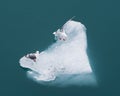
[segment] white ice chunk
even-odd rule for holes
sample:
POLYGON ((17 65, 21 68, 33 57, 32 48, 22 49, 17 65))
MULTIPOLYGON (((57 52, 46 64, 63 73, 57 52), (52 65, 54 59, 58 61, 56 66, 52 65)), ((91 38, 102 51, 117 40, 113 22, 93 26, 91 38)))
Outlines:
POLYGON ((47 50, 45 50, 39 54, 39 52, 37 52, 36 61, 32 60, 29 58, 25 57, 25 56, 20 59, 20 66, 26 68, 30 69, 32 71, 28 71, 29 76, 33 78, 37 81, 39 82, 44 81, 52 81, 56 82, 56 81, 63 84, 64 83, 65 85, 65 81, 67 84, 69 80, 67 76, 69 75, 69 77, 72 76, 72 78, 70 84, 74 83, 77 81, 78 83, 82 83, 84 80, 87 83, 95 82, 95 80, 94 76, 90 75, 83 75, 86 74, 93 74, 92 70, 89 63, 88 57, 86 51, 87 46, 86 29, 84 25, 79 22, 74 21, 70 20, 63 26, 63 30, 65 30, 67 36, 67 40, 65 41, 61 41, 59 40, 50 46, 49 46, 47 50), (79 76, 77 79, 75 76, 75 75, 79 76), (86 78, 82 78, 85 76, 87 76, 86 78), (57 79, 58 78, 60 79, 57 79))

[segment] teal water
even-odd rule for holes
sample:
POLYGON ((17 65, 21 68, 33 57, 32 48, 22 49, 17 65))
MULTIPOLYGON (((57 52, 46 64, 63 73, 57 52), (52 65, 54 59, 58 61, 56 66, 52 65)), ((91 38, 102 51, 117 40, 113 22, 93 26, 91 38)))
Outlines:
POLYGON ((0 69, 0 96, 64 96, 68 95, 73 96, 113 96, 119 96, 120 82, 119 69, 120 65, 119 56, 120 51, 119 50, 120 47, 119 42, 120 31, 119 28, 120 15, 119 10, 119 1, 117 0, 88 0, 65 0, 67 1, 62 0, 58 1, 59 0, 34 0, 36 1, 28 0, 18 0, 20 1, 12 0, 8 0, 10 1, 5 1, 1 3, 1 15, 0 22, 1 26, 0 31, 0 45, 1 43, 0 49, 1 53, 0 58, 1 56, 0 69), (41 51, 45 49, 54 42, 52 33, 57 29, 63 25, 68 19, 72 17, 72 16, 76 16, 75 20, 82 22, 86 26, 87 30, 88 48, 88 52, 92 68, 96 76, 98 83, 98 87, 77 87, 73 86, 66 88, 60 88, 45 86, 38 84, 30 79, 26 78, 26 71, 22 69, 19 65, 19 60, 24 54, 36 51, 37 50, 41 51))

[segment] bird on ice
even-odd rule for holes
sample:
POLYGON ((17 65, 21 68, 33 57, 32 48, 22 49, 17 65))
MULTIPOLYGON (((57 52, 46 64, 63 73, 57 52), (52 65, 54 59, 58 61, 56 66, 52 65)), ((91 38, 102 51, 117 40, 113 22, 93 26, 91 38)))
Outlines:
POLYGON ((59 40, 66 41, 67 37, 67 34, 66 34, 64 29, 59 29, 55 32, 52 33, 55 35, 55 40, 59 40))
POLYGON ((26 55, 25 57, 30 59, 34 61, 35 63, 36 61, 36 60, 39 54, 40 54, 39 51, 36 51, 36 53, 31 53, 26 55))
POLYGON ((54 36, 55 36, 55 40, 56 40, 59 41, 57 40, 62 41, 66 41, 68 37, 65 30, 64 31, 64 26, 76 16, 74 16, 66 22, 62 27, 63 28, 59 29, 55 32, 53 32, 54 36))

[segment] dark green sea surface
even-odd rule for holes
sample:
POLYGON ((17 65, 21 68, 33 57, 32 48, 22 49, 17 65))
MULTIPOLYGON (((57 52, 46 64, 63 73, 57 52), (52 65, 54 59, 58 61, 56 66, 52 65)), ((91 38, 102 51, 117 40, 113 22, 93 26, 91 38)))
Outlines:
POLYGON ((0 30, 0 96, 120 96, 120 38, 120 32, 119 28, 120 24, 120 0, 7 0, 9 1, 4 1, 0 3, 1 4, 0 9, 1 9, 0 16, 0 25, 1 23, 0 30), (33 52, 37 50, 42 51, 50 45, 56 41, 53 40, 54 36, 51 34, 57 29, 63 25, 70 17, 75 16, 77 17, 74 20, 82 22, 86 26, 87 30, 88 53, 91 65, 94 73, 96 77, 98 83, 98 87, 92 87, 88 86, 76 87, 74 86, 63 88, 44 86, 33 81, 26 76, 26 70, 23 70, 19 65, 19 59, 24 55, 28 53, 33 52))

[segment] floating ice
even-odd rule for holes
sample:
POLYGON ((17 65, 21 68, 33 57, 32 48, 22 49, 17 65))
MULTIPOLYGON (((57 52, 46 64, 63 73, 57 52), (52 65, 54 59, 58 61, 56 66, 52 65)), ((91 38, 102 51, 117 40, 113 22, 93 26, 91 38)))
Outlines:
POLYGON ((40 53, 37 53, 39 52, 32 54, 36 56, 36 59, 34 60, 29 58, 29 56, 25 56, 20 59, 20 65, 21 67, 30 69, 27 73, 29 77, 33 78, 36 81, 43 84, 59 85, 63 86, 68 85, 94 85, 96 82, 91 68, 89 62, 86 50, 87 47, 86 30, 85 26, 79 22, 73 21, 74 20, 70 20, 64 24, 63 29, 66 32, 67 38, 65 41, 59 40, 58 39, 55 43, 48 47, 48 49, 40 53))

